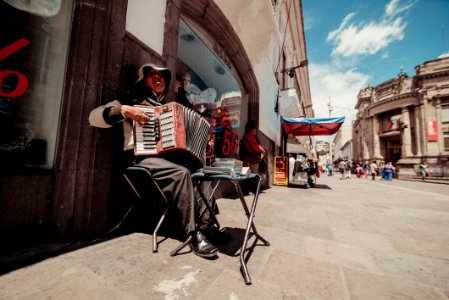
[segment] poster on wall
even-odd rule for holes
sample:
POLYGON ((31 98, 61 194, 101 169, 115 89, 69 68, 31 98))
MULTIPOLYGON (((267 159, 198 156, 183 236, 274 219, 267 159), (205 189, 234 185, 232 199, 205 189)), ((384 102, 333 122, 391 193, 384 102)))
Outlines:
POLYGON ((437 141, 438 139, 437 122, 436 120, 431 120, 433 121, 428 121, 428 125, 427 130, 428 141, 437 141))

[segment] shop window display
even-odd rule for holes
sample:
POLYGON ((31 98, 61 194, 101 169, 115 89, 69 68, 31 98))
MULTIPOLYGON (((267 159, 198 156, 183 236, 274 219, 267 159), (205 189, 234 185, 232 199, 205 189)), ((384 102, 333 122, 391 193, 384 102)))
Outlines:
POLYGON ((43 168, 53 168, 60 109, 64 82, 72 6, 72 1, 50 0, 23 1, 19 0, 0 0, 0 25, 2 29, 0 36, 0 125, 2 129, 0 133, 0 163, 5 167, 29 166, 43 168))
POLYGON ((181 19, 180 24, 178 48, 178 66, 176 74, 176 93, 177 101, 195 110, 208 120, 212 127, 211 137, 214 141, 214 147, 209 155, 219 157, 233 157, 238 158, 239 136, 241 132, 241 125, 246 117, 242 115, 242 94, 237 81, 231 71, 232 67, 223 55, 219 56, 217 47, 181 19))

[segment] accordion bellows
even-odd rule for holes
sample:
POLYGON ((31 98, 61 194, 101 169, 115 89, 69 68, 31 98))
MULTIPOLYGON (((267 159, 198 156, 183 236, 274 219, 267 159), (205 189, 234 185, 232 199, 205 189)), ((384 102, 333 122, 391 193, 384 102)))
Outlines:
POLYGON ((134 121, 133 125, 134 145, 134 154, 137 156, 161 156, 171 161, 184 166, 193 171, 195 171, 204 166, 206 146, 209 136, 210 124, 200 115, 196 112, 176 102, 172 102, 159 106, 149 106, 135 105, 146 111, 150 118, 150 120, 142 126, 134 121))

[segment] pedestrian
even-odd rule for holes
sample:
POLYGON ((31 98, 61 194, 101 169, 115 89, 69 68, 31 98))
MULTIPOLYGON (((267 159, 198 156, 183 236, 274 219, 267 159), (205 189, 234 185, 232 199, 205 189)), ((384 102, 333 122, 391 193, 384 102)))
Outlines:
POLYGON ((370 173, 372 177, 372 181, 373 179, 374 181, 377 174, 377 166, 376 161, 373 161, 370 165, 370 173))
POLYGON ((428 165, 427 167, 427 162, 425 160, 419 165, 420 171, 421 179, 424 181, 427 176, 427 171, 428 165))
POLYGON ((356 170, 357 178, 362 178, 363 173, 363 169, 358 163, 356 166, 355 172, 356 170))
POLYGON ((369 167, 367 163, 365 163, 363 167, 363 171, 365 179, 366 178, 368 178, 369 174, 369 167))
POLYGON ((208 233, 209 216, 203 214, 203 218, 199 221, 199 213, 204 205, 195 195, 194 185, 192 180, 190 170, 183 166, 178 162, 154 156, 150 157, 135 157, 133 151, 134 144, 132 127, 133 121, 142 124, 148 122, 150 118, 143 109, 133 106, 138 105, 154 106, 166 103, 166 95, 169 89, 171 74, 169 69, 149 64, 143 64, 138 71, 138 79, 125 94, 110 102, 96 108, 90 113, 89 120, 91 126, 102 128, 110 128, 115 125, 123 127, 124 147, 124 158, 130 158, 122 163, 128 166, 137 165, 148 170, 166 197, 172 207, 176 208, 186 235, 191 238, 189 245, 193 252, 200 257, 215 257, 218 251, 216 247, 210 243, 204 234, 208 233))
POLYGON ((391 162, 387 162, 383 168, 382 175, 384 180, 391 181, 393 177, 393 167, 391 162))
POLYGON ((249 166, 252 173, 259 173, 259 165, 262 159, 263 159, 263 155, 265 151, 260 144, 257 138, 257 129, 255 121, 251 120, 247 122, 245 127, 245 131, 243 139, 243 146, 245 150, 244 152, 246 156, 243 159, 245 166, 249 166))
POLYGON ((350 179, 351 177, 352 170, 352 166, 353 166, 351 161, 349 160, 347 160, 346 163, 346 178, 350 179))
POLYGON ((343 159, 342 161, 340 161, 338 166, 340 174, 341 174, 341 178, 339 179, 344 180, 345 178, 346 167, 346 163, 343 159))
POLYGON ((332 176, 333 174, 333 168, 332 164, 328 164, 327 168, 328 170, 328 176, 332 176))

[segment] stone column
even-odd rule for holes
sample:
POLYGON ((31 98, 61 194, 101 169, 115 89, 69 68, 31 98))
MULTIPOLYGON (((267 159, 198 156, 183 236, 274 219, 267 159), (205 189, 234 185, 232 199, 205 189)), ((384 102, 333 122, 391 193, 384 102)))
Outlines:
POLYGON ((369 156, 368 145, 367 141, 365 137, 363 137, 363 160, 365 161, 369 161, 369 156))
POLYGON ((410 157, 412 153, 411 150, 411 135, 410 122, 409 109, 405 106, 402 110, 403 131, 402 134, 402 153, 403 157, 410 157))
POLYGON ((421 152, 422 150, 422 157, 426 157, 428 154, 428 144, 427 121, 426 113, 428 104, 428 100, 427 93, 424 89, 422 92, 421 90, 421 104, 422 102, 420 113, 420 123, 422 139, 422 147, 421 152))
POLYGON ((421 157, 422 155, 421 149, 422 131, 421 124, 422 109, 422 105, 417 105, 415 108, 415 114, 416 142, 416 155, 417 157, 421 157))
POLYGON ((437 140, 439 153, 440 155, 443 151, 444 153, 444 139, 442 129, 440 125, 441 119, 441 109, 442 111, 441 104, 441 100, 442 99, 438 98, 436 104, 436 114, 437 126, 438 142, 437 140))
POLYGON ((381 125, 379 124, 377 115, 374 115, 372 120, 373 132, 373 158, 378 159, 383 159, 380 152, 380 140, 379 135, 380 127, 381 125))

